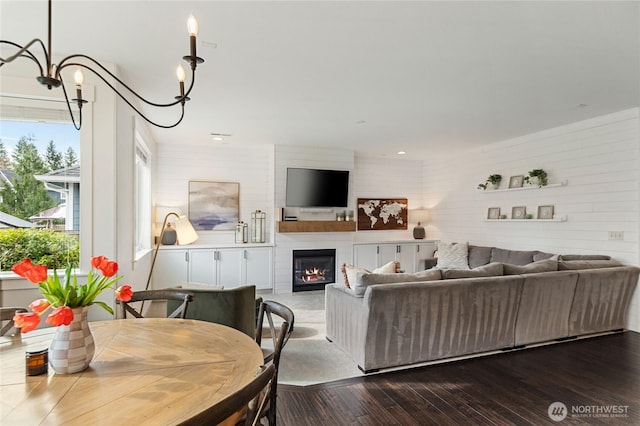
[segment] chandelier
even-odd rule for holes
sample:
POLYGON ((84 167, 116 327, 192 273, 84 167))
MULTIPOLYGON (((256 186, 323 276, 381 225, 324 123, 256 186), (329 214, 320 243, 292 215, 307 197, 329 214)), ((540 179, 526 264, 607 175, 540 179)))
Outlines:
POLYGON ((196 37, 198 30, 197 20, 191 15, 188 20, 188 30, 190 37, 190 54, 182 58, 191 65, 191 83, 186 93, 184 84, 186 77, 186 73, 183 67, 179 65, 176 73, 179 83, 179 95, 174 97, 174 100, 167 103, 156 103, 145 99, 93 58, 83 54, 72 54, 62 59, 57 65, 52 62, 51 40, 52 0, 48 0, 48 35, 47 46, 39 39, 34 39, 24 46, 7 40, 0 40, 0 45, 9 45, 19 49, 16 53, 7 58, 0 57, 0 67, 20 57, 28 58, 35 62, 39 69, 40 75, 35 79, 49 89, 61 87, 73 125, 79 131, 82 124, 82 107, 87 101, 82 98, 82 86, 84 77, 81 69, 88 70, 99 78, 109 87, 141 117, 152 125, 163 128, 171 128, 176 126, 183 120, 185 102, 190 100, 189 95, 194 85, 196 65, 205 61, 196 55, 196 37), (155 107, 173 107, 179 105, 181 109, 181 114, 177 121, 171 124, 161 124, 153 121, 144 115, 130 100, 132 96, 146 104, 155 107), (76 97, 70 100, 67 93, 61 73, 67 67, 75 67, 74 80, 76 87, 76 97), (30 49, 39 45, 44 53, 44 64, 30 49), (79 108, 77 123, 71 107, 71 102, 76 103, 79 108), (114 87, 108 77, 127 90, 124 93, 114 87))

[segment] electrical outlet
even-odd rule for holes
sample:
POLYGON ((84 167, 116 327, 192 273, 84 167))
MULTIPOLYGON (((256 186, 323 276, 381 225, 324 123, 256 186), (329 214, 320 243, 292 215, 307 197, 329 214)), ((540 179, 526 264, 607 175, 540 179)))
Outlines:
POLYGON ((624 238, 624 236, 623 231, 609 231, 609 240, 623 240, 624 238))

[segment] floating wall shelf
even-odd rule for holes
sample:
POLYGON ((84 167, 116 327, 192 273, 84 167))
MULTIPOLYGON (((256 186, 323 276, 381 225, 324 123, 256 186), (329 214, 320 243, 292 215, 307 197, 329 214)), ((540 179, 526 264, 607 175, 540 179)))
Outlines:
POLYGON ((277 232, 283 233, 298 232, 356 232, 356 221, 281 221, 276 223, 277 225, 277 232))
POLYGON ((566 186, 569 181, 565 180, 561 182, 553 184, 549 184, 542 187, 534 186, 525 186, 516 188, 494 189, 488 189, 481 192, 487 194, 489 193, 508 192, 510 191, 529 190, 541 189, 566 186))
POLYGON ((485 222, 565 222, 568 220, 566 215, 562 216, 558 217, 560 218, 548 219, 485 219, 485 222))

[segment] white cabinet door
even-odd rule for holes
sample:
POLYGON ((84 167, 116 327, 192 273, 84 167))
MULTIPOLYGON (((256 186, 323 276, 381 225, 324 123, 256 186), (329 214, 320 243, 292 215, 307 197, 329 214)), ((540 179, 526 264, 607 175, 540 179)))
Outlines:
POLYGON ((379 267, 388 263, 396 260, 397 250, 398 244, 378 244, 378 256, 377 263, 376 267, 379 267))
POLYGON ((273 287, 272 250, 269 248, 248 248, 243 250, 244 254, 245 267, 244 268, 245 276, 242 284, 255 284, 257 289, 270 289, 273 287))
POLYGON ((405 244, 398 244, 396 254, 395 260, 400 263, 400 269, 407 273, 412 273, 416 271, 416 254, 417 248, 416 244, 409 243, 405 244))
POLYGON ((240 286, 242 283, 243 255, 243 249, 237 249, 217 249, 215 254, 216 280, 215 284, 221 285, 225 288, 234 288, 240 286))
POLYGON ((354 245, 353 252, 353 256, 354 266, 366 269, 371 270, 375 269, 378 265, 378 244, 358 244, 354 245))
POLYGON ((215 267, 214 257, 215 251, 212 249, 194 249, 189 251, 189 281, 192 282, 206 284, 216 284, 215 267))
POLYGON ((159 250, 157 254, 156 260, 153 271, 153 289, 160 289, 173 287, 188 281, 189 270, 188 255, 188 250, 175 250, 159 250))

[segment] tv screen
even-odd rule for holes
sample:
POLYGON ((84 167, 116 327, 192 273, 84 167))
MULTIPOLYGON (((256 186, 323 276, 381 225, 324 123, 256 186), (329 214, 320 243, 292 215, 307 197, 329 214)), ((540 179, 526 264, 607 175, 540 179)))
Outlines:
POLYGON ((309 169, 301 168, 287 168, 286 196, 286 207, 347 207, 348 203, 348 193, 349 171, 309 169))

